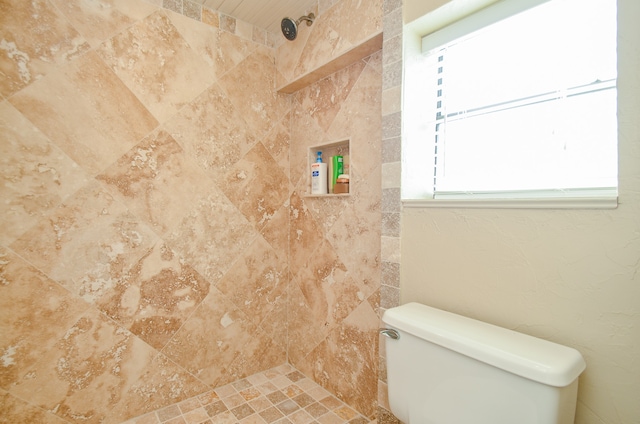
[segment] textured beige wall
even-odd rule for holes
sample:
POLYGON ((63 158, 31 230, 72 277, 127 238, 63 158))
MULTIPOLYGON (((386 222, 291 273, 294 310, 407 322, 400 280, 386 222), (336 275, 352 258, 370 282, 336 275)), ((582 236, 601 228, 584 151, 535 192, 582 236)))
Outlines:
POLYGON ((535 210, 405 209, 402 215, 401 303, 417 301, 575 347, 586 358, 587 368, 581 377, 576 424, 622 424, 638 422, 640 418, 640 361, 640 192, 640 53, 638 49, 640 6, 635 0, 619 0, 619 159, 620 206, 614 210, 535 210))

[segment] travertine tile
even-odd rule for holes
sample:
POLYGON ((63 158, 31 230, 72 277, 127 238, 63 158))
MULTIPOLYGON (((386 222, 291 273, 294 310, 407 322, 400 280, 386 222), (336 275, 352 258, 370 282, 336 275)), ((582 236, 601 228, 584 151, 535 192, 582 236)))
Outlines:
POLYGON ((218 84, 214 84, 164 125, 166 129, 185 151, 213 180, 222 183, 225 175, 250 149, 256 142, 254 135, 250 132, 243 116, 231 102, 227 95, 218 84))
POLYGON ((294 95, 299 108, 307 113, 318 122, 318 126, 327 132, 336 116, 340 111, 346 98, 350 95, 353 88, 366 65, 363 61, 359 61, 354 64, 337 72, 313 85, 297 92, 294 95))
POLYGON ((220 77, 232 69, 253 52, 258 46, 254 43, 228 33, 219 29, 216 21, 210 23, 204 22, 204 18, 209 19, 218 14, 203 14, 203 22, 199 23, 185 16, 175 13, 167 12, 169 19, 196 54, 208 65, 215 76, 220 77))
POLYGON ((171 404, 179 403, 194 397, 211 389, 206 385, 162 354, 156 354, 152 361, 142 370, 140 378, 132 384, 112 415, 116 417, 123 417, 127 419, 136 416, 148 413, 171 404))
POLYGON ((82 167, 93 175, 104 169, 132 147, 157 126, 157 121, 113 72, 104 63, 95 53, 90 52, 79 59, 34 83, 11 98, 10 102, 53 142, 82 167))
POLYGON ((221 280, 216 283, 216 287, 231 299, 235 305, 258 327, 270 314, 279 312, 278 303, 282 302, 286 292, 285 289, 288 282, 288 271, 287 264, 278 257, 272 248, 259 236, 250 247, 244 252, 244 257, 237 260, 221 280))
POLYGON ((308 312, 314 325, 326 335, 330 331, 351 313, 365 297, 345 266, 335 252, 332 246, 325 240, 318 246, 297 275, 296 282, 299 286, 310 308, 308 312))
POLYGON ((323 341, 327 333, 323 331, 323 323, 318 324, 314 321, 315 317, 309 313, 310 308, 302 291, 297 283, 297 279, 293 278, 289 288, 288 317, 288 353, 289 361, 304 373, 311 375, 313 371, 312 364, 308 361, 307 354, 323 341))
POLYGON ((78 57, 90 49, 90 45, 47 0, 36 0, 27 2, 20 0, 3 0, 0 4, 0 67, 2 74, 0 81, 0 94, 6 98, 42 77, 60 65, 64 64, 78 57))
POLYGON ((0 166, 2 170, 2 184, 0 184, 0 196, 3 200, 0 204, 0 243, 8 245, 32 226, 48 212, 59 205, 65 199, 89 182, 89 176, 70 158, 36 128, 8 102, 0 102, 0 166))
POLYGON ((110 194, 95 183, 87 186, 71 197, 44 219, 10 245, 12 249, 73 293, 81 297, 88 302, 93 303, 116 285, 121 277, 157 242, 157 236, 134 216, 110 194))
POLYGON ((19 383, 27 372, 43 355, 47 353, 88 308, 86 304, 6 248, 0 246, 0 329, 0 352, 2 352, 2 367, 0 367, 0 387, 8 390, 13 385, 19 383))
POLYGON ((310 28, 310 35, 295 67, 295 76, 300 76, 319 67, 353 47, 359 42, 382 30, 382 0, 375 0, 364 2, 353 0, 343 0, 330 9, 327 13, 319 17, 310 28), (360 25, 349 25, 349 22, 359 21, 360 25), (364 15, 367 19, 361 19, 364 15))
POLYGON ((35 423, 44 424, 66 424, 66 421, 54 415, 50 412, 44 411, 21 400, 4 391, 0 390, 0 416, 6 423, 17 424, 31 424, 35 423))
MULTIPOLYGON (((286 178, 287 189, 289 185, 290 154, 291 138, 290 132, 291 120, 291 114, 287 113, 281 120, 278 125, 275 126, 262 142, 262 143, 284 173, 286 178)), ((282 184, 285 184, 283 180, 282 184)))
POLYGON ((188 204, 189 210, 185 217, 172 232, 165 237, 168 245, 179 254, 204 277, 210 282, 215 284, 251 244, 259 234, 255 229, 229 200, 220 192, 212 190, 211 194, 205 198, 194 200, 188 204))
MULTIPOLYGON (((291 239, 292 255, 296 245, 295 237, 301 238, 315 228, 315 237, 305 240, 306 252, 314 252, 301 263, 292 256, 291 265, 293 276, 289 294, 289 360, 302 371, 307 373, 353 405, 373 416, 376 410, 378 357, 376 348, 378 320, 376 312, 380 300, 381 226, 381 118, 381 53, 375 53, 358 64, 314 84, 296 95, 293 111, 292 140, 315 131, 322 135, 322 143, 349 137, 351 150, 351 196, 337 199, 308 197, 298 200, 292 195, 292 209, 310 216, 306 222, 296 223, 297 216, 291 215, 291 239), (322 109, 332 96, 343 96, 336 110, 322 109), (354 82, 343 94, 344 80, 354 82), (328 128, 322 128, 321 119, 327 119, 328 128), (296 231, 306 223, 306 231, 296 231), (328 112, 335 116, 321 115, 328 112)), ((293 144, 291 178, 300 190, 307 188, 308 161, 301 166, 296 161, 307 154, 309 145, 293 144)), ((317 422, 339 422, 344 418, 333 413, 323 415, 317 422)))
POLYGON ((275 92, 275 75, 273 71, 274 60, 272 50, 261 45, 255 52, 242 61, 234 72, 227 73, 220 80, 220 85, 229 95, 230 100, 245 119, 248 127, 258 140, 262 140, 288 112, 290 103, 287 95, 275 92))
MULTIPOLYGON (((290 155, 290 177, 292 186, 303 195, 310 193, 309 147, 332 141, 314 118, 303 110, 299 103, 294 101, 292 107, 292 112, 291 139, 292 147, 290 155)), ((350 135, 351 131, 349 133, 339 135, 342 139, 350 135)))
POLYGON ((183 106, 195 98, 199 93, 213 82, 215 77, 206 63, 188 44, 168 18, 164 12, 155 12, 118 35, 105 42, 96 51, 160 122, 173 115, 183 106))
POLYGON ((206 174, 191 161, 177 142, 165 131, 161 130, 148 136, 97 177, 101 181, 138 217, 153 228, 157 234, 163 235, 174 228, 188 212, 189 208, 184 206, 207 196, 210 190, 206 174))
POLYGON ((202 12, 201 18, 202 22, 206 24, 214 27, 219 29, 220 24, 220 20, 218 12, 207 7, 203 7, 202 12))
POLYGON ((47 411, 52 411, 63 419, 74 421, 79 417, 86 417, 96 422, 107 420, 112 422, 129 418, 114 413, 115 408, 122 402, 128 399, 128 391, 141 375, 144 368, 150 364, 155 354, 154 350, 132 334, 116 326, 96 311, 90 310, 75 323, 52 347, 42 354, 27 376, 21 380, 10 389, 11 393, 47 411), (111 396, 104 396, 105 389, 111 396))
POLYGON ((197 375, 199 379, 213 387, 217 387, 260 371, 257 367, 269 368, 285 360, 284 350, 256 331, 256 327, 246 315, 242 312, 222 293, 216 289, 212 289, 199 308, 164 349, 165 353, 177 363, 197 375))
MULTIPOLYGON (((55 410, 68 421, 157 424, 163 421, 184 422, 346 422, 343 404, 297 372, 289 365, 272 369, 255 382, 247 376, 285 362, 289 335, 289 357, 308 375, 328 373, 343 378, 339 390, 352 392, 352 404, 367 407, 369 382, 361 371, 370 366, 376 343, 363 348, 368 335, 369 310, 379 302, 379 290, 375 290, 379 245, 373 240, 379 196, 379 99, 381 54, 367 59, 314 86, 292 107, 292 97, 275 93, 275 52, 264 46, 260 32, 204 8, 199 22, 167 10, 154 10, 162 1, 108 0, 93 2, 52 0, 66 19, 42 0, 23 4, 10 0, 0 4, 2 34, 19 34, 26 41, 0 45, 0 64, 15 68, 1 92, 17 110, 6 119, 17 124, 11 132, 27 150, 10 153, 12 162, 48 164, 44 175, 33 172, 15 192, 37 194, 40 186, 49 197, 14 197, 24 212, 14 220, 17 230, 4 243, 27 261, 12 273, 54 294, 37 300, 24 296, 24 302, 68 302, 65 288, 100 309, 106 316, 80 302, 84 316, 66 340, 54 325, 46 343, 20 366, 32 380, 20 380, 16 390, 35 405, 55 410), (308 146, 350 136, 355 158, 354 195, 335 204, 301 197, 308 188, 308 146), (227 388, 237 402, 233 408, 220 408, 221 397, 211 388, 236 381, 227 388), (28 23, 23 27, 3 20, 7 3, 28 23), (71 364, 76 380, 88 384, 77 389, 69 376, 56 375, 58 365, 71 364), (23 31, 33 22, 48 31, 46 41, 23 31), (35 49, 52 45, 53 61, 40 63, 35 49), (331 320, 331 332, 308 311, 322 310, 331 320), (299 283, 307 263, 314 274, 304 273, 305 280, 319 282, 316 288, 299 283), (356 350, 350 353, 341 335, 357 341, 356 350), (26 15, 31 7, 44 7, 39 19, 26 15), (273 404, 267 396, 279 392, 286 397, 273 404), (337 362, 354 371, 353 375, 341 375, 337 362), (52 174, 54 168, 60 185, 41 179, 52 174), (176 412, 162 421, 154 410, 176 412), (15 69, 31 72, 23 82, 15 69), (85 379, 81 373, 105 363, 85 379), (329 285, 332 275, 345 286, 329 285), (316 261, 308 258, 319 248, 316 261), (99 175, 99 184, 89 180, 99 175)), ((311 67, 360 37, 358 25, 342 25, 346 18, 370 29, 377 24, 376 10, 365 23, 360 14, 379 3, 344 0, 330 13, 322 31, 312 35, 313 27, 302 28, 286 75, 293 76, 303 54, 311 67)), ((9 398, 0 408, 9 417, 34 417, 31 422, 60 422, 9 398)), ((61 312, 50 303, 42 304, 38 313, 61 312)), ((2 342, 6 327, 24 325, 14 316, 0 334, 2 342)), ((60 328, 70 327, 76 319, 66 318, 63 311, 60 328)), ((183 6, 211 5, 199 0, 183 6)))
POLYGON ((287 182, 287 177, 278 166, 262 143, 257 143, 252 149, 227 172, 221 186, 223 191, 232 203, 240 210, 250 223, 260 230, 269 222, 288 197, 289 188, 287 182))
POLYGON ((99 308, 112 318, 155 348, 161 350, 199 305, 209 292, 210 283, 162 242, 159 242, 133 266, 131 270, 119 280, 116 285, 97 301, 99 308))
POLYGON ((50 0, 54 5, 62 12, 69 21, 94 48, 102 42, 152 13, 158 9, 147 2, 126 0, 106 0, 94 1, 72 0, 50 0))
POLYGON ((262 236, 274 249, 279 258, 286 261, 288 264, 289 258, 289 231, 283 231, 283 229, 288 229, 289 223, 289 200, 286 198, 281 206, 271 217, 269 221, 260 231, 262 236))

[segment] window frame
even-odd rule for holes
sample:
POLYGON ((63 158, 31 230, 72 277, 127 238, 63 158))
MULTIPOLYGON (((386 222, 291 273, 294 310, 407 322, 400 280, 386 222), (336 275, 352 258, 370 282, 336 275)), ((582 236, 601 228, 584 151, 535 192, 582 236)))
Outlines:
MULTIPOLYGON (((480 208, 555 209, 612 209, 618 206, 618 189, 570 190, 570 197, 566 195, 567 190, 559 190, 555 193, 547 190, 540 190, 505 192, 475 193, 471 196, 464 193, 436 198, 425 190, 419 194, 413 187, 407 191, 407 180, 416 176, 406 172, 408 162, 415 163, 416 151, 410 147, 411 138, 419 138, 408 134, 412 128, 411 118, 418 119, 415 113, 403 106, 403 117, 402 142, 403 146, 401 200, 404 207, 480 208)), ((412 95, 411 90, 407 81, 411 82, 411 66, 423 52, 423 38, 427 33, 436 43, 439 36, 443 41, 439 45, 448 41, 450 24, 465 18, 473 28, 469 32, 483 27, 495 21, 495 8, 501 8, 497 13, 503 17, 543 4, 551 0, 525 0, 511 1, 489 0, 459 0, 450 2, 430 13, 404 26, 403 91, 403 102, 405 106, 412 95), (437 37, 430 36, 437 31, 437 37)), ((419 139, 412 141, 420 143, 419 139)))

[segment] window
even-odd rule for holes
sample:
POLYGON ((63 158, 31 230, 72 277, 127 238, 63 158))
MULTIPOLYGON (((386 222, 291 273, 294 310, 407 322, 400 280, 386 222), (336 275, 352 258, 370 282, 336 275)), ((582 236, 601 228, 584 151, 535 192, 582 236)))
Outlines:
POLYGON ((504 0, 421 38, 421 51, 405 63, 405 95, 403 163, 403 199, 455 199, 589 199, 615 206, 617 193, 616 0, 504 0))

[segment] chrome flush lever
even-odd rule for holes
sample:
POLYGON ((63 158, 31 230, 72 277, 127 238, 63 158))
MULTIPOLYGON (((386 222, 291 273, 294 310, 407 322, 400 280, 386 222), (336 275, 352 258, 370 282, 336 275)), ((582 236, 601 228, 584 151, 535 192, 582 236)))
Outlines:
POLYGON ((381 329, 379 330, 380 334, 381 334, 392 339, 397 340, 400 338, 400 334, 396 330, 392 329, 388 329, 384 328, 386 329, 381 329))

